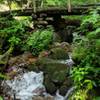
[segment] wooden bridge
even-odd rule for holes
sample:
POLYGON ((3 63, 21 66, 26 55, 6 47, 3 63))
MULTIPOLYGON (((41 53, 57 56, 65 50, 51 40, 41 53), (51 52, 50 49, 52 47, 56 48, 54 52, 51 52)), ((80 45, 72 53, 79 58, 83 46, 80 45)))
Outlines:
MULTIPOLYGON (((33 20, 38 20, 39 18, 43 18, 44 19, 49 17, 50 19, 50 17, 54 18, 58 18, 61 19, 61 16, 77 15, 85 15, 89 14, 89 13, 92 7, 92 9, 94 9, 98 7, 100 7, 100 3, 96 4, 92 4, 84 5, 80 5, 77 7, 73 7, 71 8, 71 12, 69 12, 67 7, 53 7, 43 8, 37 9, 36 13, 35 14, 32 8, 27 9, 23 9, 22 11, 22 9, 9 11, 0 12, 0 16, 3 17, 10 16, 8 15, 17 16, 32 16, 33 20)), ((98 14, 100 14, 100 9, 97 10, 98 14)), ((48 20, 49 23, 52 23, 51 20, 48 20)))
MULTIPOLYGON (((13 16, 31 16, 34 22, 37 22, 33 25, 35 26, 35 24, 37 28, 37 25, 41 25, 45 26, 49 25, 53 25, 53 26, 55 30, 55 32, 57 32, 60 36, 60 37, 65 33, 61 33, 60 29, 61 30, 64 30, 66 26, 76 26, 74 27, 80 26, 81 20, 77 19, 78 20, 71 20, 62 18, 62 16, 77 15, 88 15, 90 13, 91 9, 92 7, 92 9, 96 9, 98 5, 99 8, 100 6, 100 4, 90 4, 86 5, 81 5, 77 7, 72 7, 70 12, 67 7, 52 7, 37 9, 36 13, 35 14, 32 8, 29 9, 17 10, 8 11, 0 12, 0 16, 2 17, 6 17, 10 15, 13 16)), ((71 37, 72 40, 72 34, 68 35, 70 36, 65 36, 67 35, 63 36, 66 37, 64 38, 71 37)), ((98 8, 97 13, 100 14, 100 9, 99 10, 98 8)), ((72 33, 71 31, 70 33, 72 33)))
MULTIPOLYGON (((34 13, 34 10, 32 8, 26 9, 13 10, 9 11, 0 12, 0 16, 2 17, 6 17, 10 15, 15 16, 32 16, 33 20, 37 20, 38 21, 39 19, 41 25, 42 24, 47 24, 47 23, 51 24, 52 24, 58 21, 59 19, 59 21, 63 21, 62 18, 62 16, 77 15, 85 15, 89 14, 90 10, 91 12, 91 8, 93 9, 97 9, 95 8, 100 7, 100 3, 96 4, 92 4, 84 5, 80 5, 77 7, 72 7, 70 12, 69 12, 67 7, 51 7, 41 8, 36 10, 36 13, 34 13), (40 21, 41 19, 42 18, 42 22, 40 21), (45 21, 48 23, 43 22, 43 21, 45 21)), ((78 24, 78 27, 80 23, 79 22, 81 21, 77 20, 79 21, 74 21, 74 24, 73 21, 65 21, 65 23, 70 24, 74 25, 73 24, 77 26, 78 24)), ((97 10, 98 14, 100 14, 100 9, 97 10)))
MULTIPOLYGON (((32 8, 27 9, 23 9, 22 11, 22 9, 18 10, 14 10, 8 11, 0 12, 0 16, 5 17, 3 16, 7 16, 11 14, 15 16, 31 16, 33 14, 34 16, 34 14, 38 16, 38 17, 42 15, 40 14, 46 14, 48 16, 63 15, 82 15, 89 14, 89 11, 92 7, 94 9, 98 7, 100 7, 100 3, 96 4, 94 4, 80 5, 76 7, 72 7, 71 10, 71 12, 68 12, 68 8, 66 7, 53 7, 39 8, 35 11, 37 12, 35 14, 32 8)), ((98 9, 98 13, 100 14, 100 9, 98 9)))

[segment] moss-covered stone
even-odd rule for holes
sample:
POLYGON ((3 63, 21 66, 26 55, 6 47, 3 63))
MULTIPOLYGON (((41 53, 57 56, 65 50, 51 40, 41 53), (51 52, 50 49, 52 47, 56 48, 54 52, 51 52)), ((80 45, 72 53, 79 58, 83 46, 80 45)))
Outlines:
POLYGON ((68 54, 65 49, 59 47, 51 49, 51 53, 50 58, 55 59, 68 59, 68 54))
POLYGON ((59 71, 55 71, 52 75, 52 81, 54 82, 63 83, 66 79, 66 70, 63 70, 59 71))
POLYGON ((66 42, 59 43, 57 42, 53 44, 51 49, 50 50, 51 53, 50 53, 49 57, 53 59, 68 59, 69 58, 68 53, 71 52, 71 46, 66 42))
POLYGON ((28 65, 27 66, 28 70, 30 71, 34 71, 38 72, 39 70, 35 63, 28 65))
POLYGON ((68 68, 66 64, 62 63, 61 62, 60 60, 56 60, 48 58, 40 58, 37 63, 38 69, 43 71, 46 76, 47 74, 48 78, 43 78, 45 79, 45 83, 44 81, 47 91, 51 94, 57 91, 55 91, 57 87, 57 90, 66 80, 68 78, 66 78, 68 71, 69 68, 68 68))
POLYGON ((68 87, 66 85, 62 85, 59 90, 60 94, 60 95, 65 96, 68 90, 68 87))
POLYGON ((67 77, 67 78, 64 82, 59 89, 59 93, 64 96, 65 96, 69 89, 72 87, 72 83, 71 78, 67 77))
POLYGON ((57 89, 57 88, 54 83, 53 83, 48 75, 45 75, 44 80, 44 84, 46 88, 46 91, 51 94, 54 95, 56 93, 57 89))
MULTIPOLYGON (((38 66, 39 70, 41 70, 48 73, 52 74, 57 71, 60 72, 61 71, 66 71, 67 74, 67 70, 68 68, 66 64, 61 62, 60 60, 56 60, 48 58, 41 58, 39 59, 38 60, 36 66, 38 66)), ((63 72, 61 72, 61 73, 62 73, 63 72)))

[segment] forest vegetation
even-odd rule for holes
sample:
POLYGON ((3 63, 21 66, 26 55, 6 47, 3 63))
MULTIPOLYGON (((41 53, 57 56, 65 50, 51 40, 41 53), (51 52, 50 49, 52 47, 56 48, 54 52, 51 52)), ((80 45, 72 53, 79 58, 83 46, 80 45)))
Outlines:
MULTIPOLYGON (((13 60, 11 61, 12 63, 9 64, 11 58, 22 55, 25 53, 31 53, 31 56, 35 59, 39 59, 44 58, 42 60, 49 55, 50 55, 50 59, 52 58, 58 60, 64 58, 66 58, 64 52, 71 53, 71 57, 74 62, 73 66, 71 66, 70 71, 66 72, 66 76, 71 79, 70 80, 71 82, 69 86, 74 86, 75 88, 73 92, 69 95, 68 100, 100 100, 100 61, 100 8, 100 0, 33 0, 0 0, 0 15, 2 13, 1 12, 10 11, 11 14, 7 16, 0 16, 0 84, 1 84, 3 80, 6 80, 11 79, 11 75, 6 71, 13 66, 13 60), (64 15, 61 17, 62 19, 60 24, 60 20, 56 19, 57 16, 51 16, 53 17, 55 22, 51 22, 50 26, 48 21, 45 25, 45 21, 48 16, 45 16, 43 19, 42 16, 39 20, 35 19, 35 17, 31 16, 17 16, 11 12, 15 9, 21 9, 21 10, 30 8, 34 9, 33 13, 36 13, 37 9, 46 9, 49 7, 59 7, 59 9, 64 7, 68 8, 69 12, 71 12, 72 8, 75 7, 83 7, 87 8, 90 3, 92 5, 89 8, 88 12, 85 16, 84 14, 84 10, 83 14, 77 15, 64 15), (63 42, 71 46, 64 49, 59 49, 59 45, 64 43, 63 42), (63 23, 63 21, 65 21, 69 23, 67 24, 63 23), (35 1, 36 5, 34 5, 34 1, 35 1), (71 22, 74 25, 70 25, 71 22), (42 17, 42 21, 41 20, 42 17)), ((35 63, 31 61, 30 60, 31 64, 32 65, 25 69, 34 71, 34 67, 31 66, 34 66, 43 66, 44 62, 40 63, 40 61, 35 63)), ((4 98, 5 94, 1 92, 2 90, 2 86, 0 85, 0 100, 5 100, 4 98)), ((63 78, 63 74, 59 75, 57 74, 60 78, 61 82, 60 84, 64 84, 62 82, 63 78)), ((54 68, 56 69, 50 69, 51 70, 56 71, 58 67, 54 68)), ((49 67, 45 70, 48 70, 49 72, 49 67)), ((40 67, 40 71, 42 68, 40 67)), ((55 73, 54 79, 56 75, 55 73)), ((65 89, 67 90, 66 86, 65 88, 65 89)), ((14 99, 10 99, 8 100, 12 100, 14 99)), ((16 60, 14 63, 17 62, 16 60)))

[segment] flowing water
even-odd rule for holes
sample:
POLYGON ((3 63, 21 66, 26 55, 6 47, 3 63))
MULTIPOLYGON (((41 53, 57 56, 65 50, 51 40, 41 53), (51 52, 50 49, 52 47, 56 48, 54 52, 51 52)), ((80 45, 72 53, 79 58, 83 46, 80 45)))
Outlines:
MULTIPOLYGON (((22 74, 15 77, 14 78, 13 80, 6 80, 5 82, 8 87, 10 87, 10 89, 8 93, 12 98, 14 98, 22 100, 33 100, 31 99, 35 96, 43 95, 41 96, 46 96, 49 94, 45 92, 47 91, 46 90, 44 84, 43 86, 44 75, 43 77, 43 72, 41 72, 37 73, 32 71, 30 72, 26 72, 22 74)), ((70 88, 66 94, 66 96, 64 97, 59 94, 59 90, 57 90, 56 95, 55 95, 53 100, 68 100, 69 95, 73 92, 74 88, 73 86, 72 88, 70 88)), ((67 66, 71 67, 74 63, 72 59, 71 58, 70 56, 68 60, 62 60, 59 62, 67 65, 67 66)))

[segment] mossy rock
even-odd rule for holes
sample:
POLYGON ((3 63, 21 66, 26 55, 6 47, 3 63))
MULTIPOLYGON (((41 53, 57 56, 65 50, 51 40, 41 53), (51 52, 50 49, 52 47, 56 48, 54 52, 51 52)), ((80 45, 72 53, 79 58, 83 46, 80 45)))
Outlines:
POLYGON ((65 42, 60 43, 56 42, 52 45, 52 46, 50 50, 50 55, 48 56, 52 59, 68 59, 69 57, 68 53, 71 52, 71 45, 69 43, 65 42))
POLYGON ((29 71, 34 71, 38 72, 39 70, 35 63, 28 65, 27 68, 29 71))
POLYGON ((64 96, 65 96, 68 91, 72 86, 73 84, 71 78, 68 77, 64 82, 60 88, 59 89, 59 93, 64 96))
POLYGON ((69 88, 70 87, 65 86, 67 85, 62 85, 59 90, 60 95, 65 96, 69 88))
POLYGON ((66 79, 66 70, 63 70, 59 71, 55 71, 54 74, 53 72, 51 76, 53 77, 51 77, 53 82, 63 83, 66 79))
POLYGON ((45 75, 44 79, 44 83, 47 93, 51 93, 49 94, 54 95, 56 93, 57 89, 57 88, 53 82, 51 80, 48 75, 45 75))
POLYGON ((47 56, 44 56, 44 54, 48 54, 46 52, 42 52, 38 59, 37 64, 36 62, 36 66, 38 66, 38 70, 42 71, 44 72, 44 76, 45 75, 48 77, 44 77, 44 84, 48 93, 52 94, 56 93, 56 90, 60 88, 58 87, 61 87, 66 80, 67 79, 67 75, 69 72, 69 67, 65 64, 67 63, 62 63, 62 61, 64 61, 69 58, 68 55, 68 50, 66 49, 69 49, 65 46, 60 44, 55 45, 57 46, 52 47, 52 49, 50 49, 49 53, 51 54, 47 56))
POLYGON ((69 58, 68 53, 65 49, 58 47, 51 49, 51 53, 50 58, 55 59, 68 59, 69 58))
POLYGON ((39 70, 41 70, 47 73, 50 73, 51 74, 55 72, 56 71, 60 72, 61 71, 66 71, 67 74, 67 72, 69 68, 70 67, 66 67, 68 66, 64 63, 60 63, 62 62, 60 60, 56 60, 48 58, 41 58, 39 59, 38 60, 38 61, 36 65, 37 67, 38 65, 39 70))
POLYGON ((39 59, 39 60, 37 64, 39 65, 37 65, 39 70, 43 71, 45 75, 48 75, 49 79, 45 79, 45 85, 49 92, 50 93, 54 92, 52 93, 54 93, 56 87, 58 90, 59 87, 57 86, 60 86, 64 83, 67 78, 65 77, 67 77, 67 73, 69 73, 69 69, 66 64, 61 63, 59 60, 55 60, 47 58, 43 58, 39 59), (54 88, 54 90, 51 89, 54 88))

